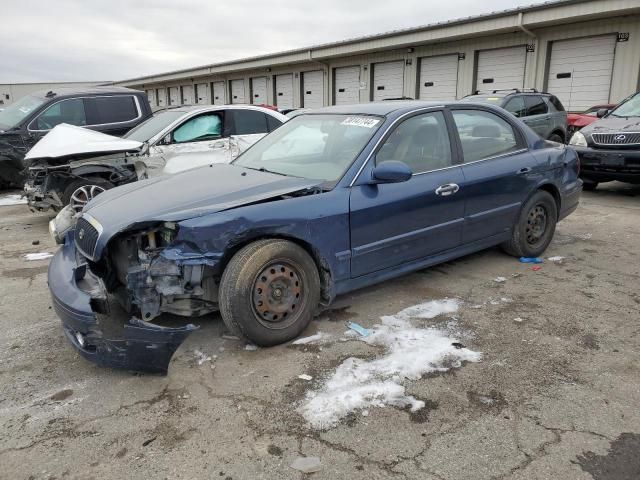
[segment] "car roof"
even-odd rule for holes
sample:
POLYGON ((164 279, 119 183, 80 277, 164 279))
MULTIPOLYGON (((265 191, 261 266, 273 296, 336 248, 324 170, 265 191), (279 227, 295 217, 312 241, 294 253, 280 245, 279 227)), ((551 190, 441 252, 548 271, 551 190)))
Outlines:
POLYGON ((392 101, 374 102, 358 104, 335 106, 325 107, 313 110, 307 113, 339 114, 356 115, 388 115, 394 112, 402 110, 412 110, 418 108, 434 107, 448 105, 456 102, 409 101, 401 100, 399 101, 392 101))
POLYGON ((534 96, 551 96, 552 94, 546 92, 528 91, 506 90, 499 90, 495 91, 482 91, 469 95, 465 96, 464 99, 471 98, 505 98, 516 95, 534 96))
POLYGON ((280 119, 287 119, 286 116, 274 110, 268 108, 252 105, 244 105, 237 104, 233 105, 189 105, 170 107, 155 111, 158 113, 165 111, 173 111, 187 113, 207 112, 223 110, 253 110, 268 114, 280 119))
POLYGON ((45 98, 51 92, 56 95, 50 98, 55 98, 64 96, 81 95, 112 94, 129 93, 143 94, 143 92, 124 87, 110 86, 92 86, 88 87, 53 87, 49 89, 32 92, 30 95, 45 98))

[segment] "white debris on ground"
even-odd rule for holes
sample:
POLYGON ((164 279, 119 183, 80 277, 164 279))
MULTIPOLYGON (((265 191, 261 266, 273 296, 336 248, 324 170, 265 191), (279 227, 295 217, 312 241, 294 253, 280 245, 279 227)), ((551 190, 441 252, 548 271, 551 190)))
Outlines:
POLYGON ((24 254, 23 258, 28 261, 35 261, 48 259, 54 256, 52 255, 54 254, 47 252, 41 252, 39 253, 34 253, 24 254))
POLYGON ((582 240, 589 240, 592 238, 592 234, 590 233, 585 233, 587 234, 583 234, 577 235, 577 239, 578 238, 582 240))
POLYGON ((354 410, 385 406, 410 407, 411 411, 416 411, 424 407, 424 402, 406 394, 403 379, 417 380, 429 372, 442 372, 461 365, 463 361, 478 362, 483 354, 465 348, 444 329, 432 327, 423 328, 414 326, 411 319, 430 319, 442 314, 454 313, 458 310, 459 300, 446 299, 433 301, 407 308, 395 315, 381 317, 382 324, 374 327, 370 336, 358 339, 368 344, 386 348, 386 353, 381 357, 370 361, 352 357, 345 360, 319 390, 308 393, 305 401, 299 410, 310 426, 316 429, 327 429, 334 426, 344 417, 354 410))
POLYGON ((9 206, 14 205, 27 204, 27 199, 18 194, 11 194, 7 195, 0 196, 0 206, 9 206))
POLYGON ((496 277, 494 280, 494 282, 499 283, 505 283, 507 279, 504 277, 499 276, 501 277, 496 277))
POLYGON ((302 345, 321 342, 328 340, 332 335, 322 332, 317 333, 317 334, 307 337, 300 338, 292 342, 293 345, 302 345))
POLYGON ((513 320, 518 323, 522 323, 524 320, 520 317, 518 317, 513 320))
POLYGON ((316 457, 297 457, 294 461, 290 466, 290 468, 300 471, 304 473, 312 473, 317 472, 321 470, 321 463, 320 458, 316 457))
POLYGON ((313 379, 313 377, 309 375, 305 374, 300 374, 302 375, 298 375, 298 378, 302 380, 309 381, 313 379))
POLYGON ((565 257, 561 256, 552 256, 554 257, 549 257, 548 260, 553 263, 557 263, 559 264, 564 262, 565 257))
POLYGON ((196 349, 195 351, 194 349, 194 354, 196 361, 198 365, 202 365, 206 362, 212 361, 213 358, 200 350, 196 349))
POLYGON ((249 351, 254 351, 258 350, 258 347, 256 345, 252 344, 246 344, 244 350, 249 351))

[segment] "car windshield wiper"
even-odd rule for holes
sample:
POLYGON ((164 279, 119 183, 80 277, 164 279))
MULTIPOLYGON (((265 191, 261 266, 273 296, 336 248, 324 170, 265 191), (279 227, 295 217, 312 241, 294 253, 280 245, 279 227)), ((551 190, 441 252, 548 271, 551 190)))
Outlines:
POLYGON ((283 176, 291 176, 283 173, 270 170, 263 167, 257 168, 253 167, 243 166, 243 168, 245 168, 253 170, 262 172, 275 174, 283 176))

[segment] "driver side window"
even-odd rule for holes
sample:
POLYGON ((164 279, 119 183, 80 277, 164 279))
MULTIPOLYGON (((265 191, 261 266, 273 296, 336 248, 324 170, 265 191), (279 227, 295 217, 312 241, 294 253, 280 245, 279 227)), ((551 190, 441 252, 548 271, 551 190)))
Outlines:
POLYGON ((391 133, 376 155, 376 164, 390 160, 400 161, 408 165, 414 174, 422 173, 452 166, 451 146, 444 116, 442 112, 433 112, 415 116, 403 122, 391 133))
POLYGON ((56 103, 48 108, 36 118, 35 127, 38 130, 49 130, 53 128, 58 124, 65 123, 76 126, 83 126, 87 125, 84 103, 83 99, 68 99, 56 103))
POLYGON ((198 116, 187 121, 173 131, 172 143, 182 143, 211 140, 222 137, 222 130, 223 122, 220 114, 216 113, 211 113, 198 116))

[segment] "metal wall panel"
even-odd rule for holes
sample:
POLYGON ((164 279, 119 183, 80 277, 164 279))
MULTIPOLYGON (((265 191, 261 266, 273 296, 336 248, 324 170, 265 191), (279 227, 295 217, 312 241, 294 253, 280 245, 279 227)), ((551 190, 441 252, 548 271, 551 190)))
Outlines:
POLYGON ((267 104, 267 77, 255 77, 251 79, 251 104, 267 104))
POLYGON ((157 88, 156 90, 157 106, 161 108, 167 106, 167 89, 165 88, 157 88))
POLYGON ((156 106, 156 99, 155 90, 153 89, 147 89, 145 92, 147 96, 149 102, 152 107, 156 106))
POLYGON ((610 35, 587 37, 578 39, 557 41, 552 43, 548 74, 548 90, 558 97, 568 111, 584 111, 592 106, 609 102, 616 43, 616 36, 610 35))

